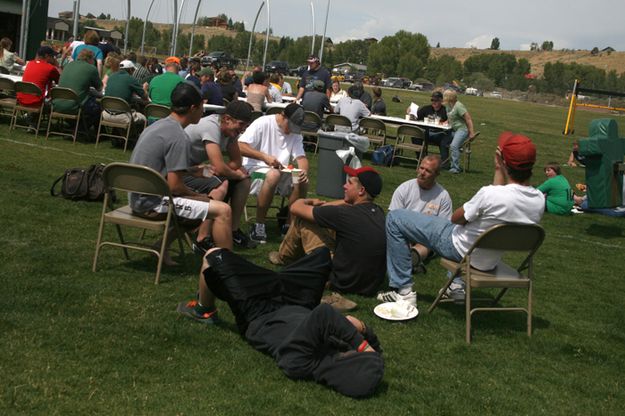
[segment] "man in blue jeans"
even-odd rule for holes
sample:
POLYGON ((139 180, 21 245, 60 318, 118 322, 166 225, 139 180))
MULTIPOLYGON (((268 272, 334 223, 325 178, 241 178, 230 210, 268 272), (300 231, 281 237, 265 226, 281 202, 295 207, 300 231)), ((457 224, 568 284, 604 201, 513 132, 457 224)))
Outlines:
MULTIPOLYGON (((387 247, 387 269, 391 291, 377 293, 377 297, 379 301, 390 302, 404 300, 416 307, 416 293, 413 288, 410 244, 420 244, 434 251, 441 256, 459 262, 481 234, 496 224, 505 223, 518 223, 531 224, 539 222, 544 212, 545 201, 543 194, 530 185, 532 170, 536 157, 536 148, 528 137, 504 131, 499 138, 499 144, 496 152, 493 185, 482 187, 473 198, 454 211, 451 221, 441 217, 429 216, 402 209, 389 211, 386 221, 387 247)), ((471 266, 480 270, 486 271, 495 268, 503 252, 496 250, 478 250, 471 256, 471 266)), ((460 277, 456 277, 445 295, 457 300, 464 300, 464 283, 460 277)))

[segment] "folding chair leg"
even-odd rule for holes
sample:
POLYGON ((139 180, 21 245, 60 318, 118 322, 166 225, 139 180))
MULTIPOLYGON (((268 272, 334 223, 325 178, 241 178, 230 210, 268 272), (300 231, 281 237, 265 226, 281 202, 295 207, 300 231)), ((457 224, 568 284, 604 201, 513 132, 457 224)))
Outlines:
POLYGON ((49 116, 47 130, 45 140, 47 141, 48 139, 51 127, 52 118, 50 117, 49 116))
POLYGON ((157 270, 154 283, 156 285, 158 285, 160 280, 160 275, 162 267, 163 260, 166 248, 167 248, 169 235, 169 231, 170 230, 166 229, 163 235, 161 246, 159 253, 158 252, 157 270))
MULTIPOLYGON (((104 222, 101 218, 96 245, 96 249, 93 262, 92 268, 92 272, 96 272, 97 262, 98 258, 101 248, 101 244, 104 226, 104 222)), ((106 205, 106 200, 105 203, 106 205)))
POLYGON ((532 295, 532 283, 530 280, 528 290, 528 298, 527 319, 527 331, 528 337, 531 337, 532 333, 532 300, 533 302, 532 295))
POLYGON ((78 136, 78 130, 80 118, 80 111, 79 109, 78 117, 75 121, 75 125, 73 137, 73 144, 75 144, 78 136))
POLYGON ((465 285, 465 309, 466 341, 469 345, 471 342, 471 297, 472 295, 471 290, 471 286, 470 281, 467 281, 465 285))
POLYGON ((453 280, 457 275, 457 274, 450 278, 449 278, 444 287, 440 290, 435 299, 428 309, 428 313, 431 313, 435 307, 437 307, 445 293, 447 289, 451 284, 453 280))
MULTIPOLYGON (((116 224, 116 229, 121 243, 125 245, 125 241, 123 237, 122 231, 120 226, 116 224)), ((123 251, 126 259, 129 260, 129 255, 128 251, 126 247, 123 247, 123 251)))
POLYGON ((504 296, 508 289, 509 288, 503 288, 498 294, 493 301, 493 305, 495 305, 499 303, 500 299, 504 296))

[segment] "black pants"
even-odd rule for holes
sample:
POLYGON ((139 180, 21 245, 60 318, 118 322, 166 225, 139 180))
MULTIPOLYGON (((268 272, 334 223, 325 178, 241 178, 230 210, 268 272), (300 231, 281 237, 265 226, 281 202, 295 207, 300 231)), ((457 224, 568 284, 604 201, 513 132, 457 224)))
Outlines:
POLYGON ((379 353, 357 353, 357 348, 365 339, 348 320, 329 305, 318 305, 330 268, 330 256, 327 248, 320 248, 279 272, 275 272, 255 265, 227 250, 221 250, 210 253, 207 257, 210 267, 204 274, 208 286, 217 297, 227 302, 235 316, 240 330, 254 348, 271 355, 285 374, 293 379, 313 379, 349 396, 360 397, 372 394, 383 377, 383 360, 379 353))

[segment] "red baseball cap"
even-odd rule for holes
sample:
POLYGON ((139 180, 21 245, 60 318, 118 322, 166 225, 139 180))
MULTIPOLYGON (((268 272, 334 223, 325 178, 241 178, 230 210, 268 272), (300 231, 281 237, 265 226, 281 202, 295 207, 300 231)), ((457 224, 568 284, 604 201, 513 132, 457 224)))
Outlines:
POLYGON ((364 166, 355 170, 347 165, 344 165, 343 170, 351 177, 357 177, 369 195, 376 197, 381 192, 382 188, 382 181, 381 177, 378 172, 369 166, 364 166))
POLYGON ((510 167, 517 170, 531 170, 536 160, 536 148, 532 141, 526 136, 508 131, 506 131, 499 136, 498 143, 498 147, 506 164, 510 167))

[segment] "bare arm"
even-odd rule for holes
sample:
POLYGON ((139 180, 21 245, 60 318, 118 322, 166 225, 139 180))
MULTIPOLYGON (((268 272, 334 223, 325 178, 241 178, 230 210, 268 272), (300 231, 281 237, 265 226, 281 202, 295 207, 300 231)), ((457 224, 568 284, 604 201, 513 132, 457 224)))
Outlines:
POLYGON ((187 197, 195 199, 209 201, 209 199, 207 195, 196 193, 192 191, 184 184, 183 180, 184 172, 180 171, 173 172, 167 172, 167 181, 172 195, 176 196, 187 197))
POLYGON ((471 116, 467 110, 463 116, 468 128, 469 135, 469 139, 472 139, 475 135, 474 127, 473 122, 471 116))
POLYGON ((281 163, 274 157, 257 150, 253 149, 248 143, 239 142, 239 148, 242 156, 263 161, 269 166, 276 168, 282 167, 281 163))
POLYGON ((320 206, 324 204, 323 201, 316 199, 298 199, 292 203, 289 209, 291 214, 308 221, 314 222, 313 209, 316 206, 320 206))
POLYGON ((453 213, 451 218, 451 222, 455 224, 463 225, 468 223, 464 216, 465 212, 463 206, 458 207, 453 213))
POLYGON ((502 157, 501 153, 498 148, 495 153, 494 162, 494 166, 495 164, 494 170, 493 185, 505 185, 507 182, 507 174, 502 157))
POLYGON ((301 99, 304 94, 305 89, 303 88, 305 87, 300 87, 298 90, 297 96, 296 97, 296 101, 300 99, 301 99))
MULTIPOLYGON (((229 164, 225 163, 219 145, 209 142, 205 146, 208 158, 213 168, 216 175, 225 177, 229 179, 233 179, 237 180, 244 179, 247 175, 240 171, 232 168, 229 164)), ((233 146, 237 148, 238 161, 240 166, 241 159, 237 144, 235 142, 233 146)), ((228 149, 231 157, 233 156, 230 152, 232 145, 229 145, 228 149)))

